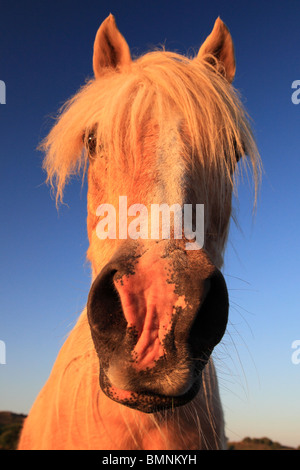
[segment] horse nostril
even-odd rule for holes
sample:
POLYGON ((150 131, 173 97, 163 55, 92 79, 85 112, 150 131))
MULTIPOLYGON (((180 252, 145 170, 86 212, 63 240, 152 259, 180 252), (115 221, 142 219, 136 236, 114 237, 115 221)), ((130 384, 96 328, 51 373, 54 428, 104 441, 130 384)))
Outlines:
POLYGON ((215 270, 213 274, 206 280, 206 294, 199 307, 196 314, 195 319, 190 332, 189 339, 192 355, 196 358, 202 356, 205 351, 211 351, 221 341, 226 329, 228 318, 228 312, 229 306, 228 293, 225 280, 223 276, 219 270, 215 270))
POLYGON ((120 298, 114 284, 114 277, 118 270, 108 264, 100 273, 94 281, 89 293, 87 305, 87 314, 91 329, 93 339, 95 343, 96 349, 109 348, 112 352, 124 336, 127 323, 123 313, 120 298))

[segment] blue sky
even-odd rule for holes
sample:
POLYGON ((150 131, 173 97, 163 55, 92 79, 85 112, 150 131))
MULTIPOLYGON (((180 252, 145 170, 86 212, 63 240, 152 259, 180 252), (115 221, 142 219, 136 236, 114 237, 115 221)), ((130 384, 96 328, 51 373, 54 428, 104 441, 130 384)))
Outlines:
POLYGON ((220 15, 230 29, 235 44, 237 67, 235 86, 241 91, 245 105, 253 120, 253 126, 265 169, 255 217, 252 213, 252 188, 246 179, 239 187, 238 218, 241 230, 232 225, 225 260, 224 272, 228 283, 231 305, 229 326, 223 342, 215 351, 229 439, 239 440, 247 435, 258 437, 266 435, 285 444, 300 445, 300 366, 292 363, 292 342, 300 338, 299 301, 300 178, 299 143, 300 106, 292 103, 292 82, 300 79, 300 28, 300 1, 295 1, 173 1, 98 1, 2 0, 0 8, 0 79, 6 83, 6 105, 0 105, 1 212, 0 277, 0 339, 6 343, 7 365, 0 365, 0 409, 27 413, 41 387, 47 378, 58 351, 85 303, 90 283, 90 269, 84 257, 88 245, 86 231, 86 185, 82 188, 80 179, 73 181, 66 191, 65 201, 68 205, 57 211, 41 168, 42 156, 35 148, 51 127, 53 114, 92 74, 92 46, 97 28, 110 12, 115 15, 118 26, 129 44, 133 55, 138 55, 160 44, 182 53, 197 49, 212 29, 216 17, 220 15))

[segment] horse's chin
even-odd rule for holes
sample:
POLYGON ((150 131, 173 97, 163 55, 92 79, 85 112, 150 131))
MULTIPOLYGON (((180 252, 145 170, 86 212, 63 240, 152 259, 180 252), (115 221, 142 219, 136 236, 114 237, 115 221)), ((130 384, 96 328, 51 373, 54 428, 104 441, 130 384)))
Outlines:
POLYGON ((145 391, 133 392, 119 389, 112 384, 103 370, 101 368, 100 375, 100 386, 105 395, 114 401, 130 408, 146 413, 153 413, 169 409, 173 409, 177 407, 185 405, 191 401, 196 396, 199 391, 201 383, 201 373, 194 382, 189 390, 182 395, 178 396, 168 396, 145 391))

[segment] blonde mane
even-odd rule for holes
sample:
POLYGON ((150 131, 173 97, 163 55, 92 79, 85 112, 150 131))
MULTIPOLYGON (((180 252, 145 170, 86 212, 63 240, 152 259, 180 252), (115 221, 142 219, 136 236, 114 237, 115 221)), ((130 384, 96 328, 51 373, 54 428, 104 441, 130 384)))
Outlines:
POLYGON ((221 208, 224 200, 224 174, 234 188, 239 168, 234 172, 237 156, 248 155, 250 166, 243 157, 244 166, 252 167, 256 195, 260 174, 260 160, 250 127, 247 115, 236 91, 227 81, 222 74, 222 65, 212 57, 202 61, 188 58, 172 52, 156 51, 142 56, 120 72, 108 68, 101 79, 92 79, 72 98, 62 108, 55 125, 40 147, 46 154, 43 166, 49 176, 47 180, 56 190, 56 202, 62 202, 64 187, 70 176, 86 169, 87 163, 87 154, 84 150, 84 141, 91 131, 96 132, 97 148, 104 148, 108 159, 125 159, 129 168, 134 168, 137 142, 150 120, 156 120, 160 134, 164 132, 166 122, 177 120, 178 137, 182 144, 182 158, 185 163, 194 167, 201 167, 200 173, 207 188, 219 196, 221 208), (218 168, 219 180, 215 177, 218 168))

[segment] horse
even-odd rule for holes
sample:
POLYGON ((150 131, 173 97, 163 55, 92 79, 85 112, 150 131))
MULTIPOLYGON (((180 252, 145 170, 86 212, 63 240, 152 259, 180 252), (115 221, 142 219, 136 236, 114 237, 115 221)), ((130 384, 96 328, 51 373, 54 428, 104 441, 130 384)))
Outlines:
POLYGON ((47 174, 47 181, 55 192, 57 206, 62 202, 65 185, 74 174, 87 175, 87 231, 89 242, 87 257, 91 266, 91 285, 86 305, 60 351, 47 381, 36 399, 25 422, 19 442, 19 449, 73 450, 169 450, 226 449, 224 417, 212 352, 225 333, 228 321, 229 299, 225 280, 221 271, 232 211, 232 199, 242 167, 250 170, 257 190, 260 159, 248 115, 233 84, 236 66, 232 36, 223 21, 218 17, 210 34, 192 58, 159 47, 133 59, 127 42, 117 27, 114 16, 110 14, 97 31, 93 52, 93 76, 60 110, 55 123, 40 147, 45 153, 43 167, 47 174), (126 230, 128 222, 123 216, 100 237, 97 231, 102 206, 109 203, 119 214, 120 196, 125 197, 131 208, 138 204, 150 210, 152 205, 169 207, 191 205, 193 218, 191 227, 195 226, 196 206, 204 206, 204 243, 187 248, 192 239, 183 229, 180 237, 174 237, 175 214, 170 214, 170 236, 163 237, 161 225, 158 238, 143 236, 141 219, 132 210, 127 218, 135 225, 135 236, 129 237, 126 230))

